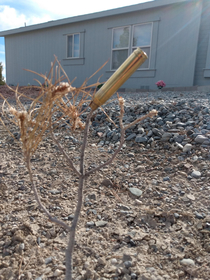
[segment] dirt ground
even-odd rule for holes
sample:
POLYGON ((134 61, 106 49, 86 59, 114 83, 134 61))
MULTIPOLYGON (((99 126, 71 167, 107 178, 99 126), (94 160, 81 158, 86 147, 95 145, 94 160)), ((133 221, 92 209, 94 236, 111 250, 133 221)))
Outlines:
MULTIPOLYGON (((179 279, 210 280, 210 192, 210 174, 209 170, 210 162, 205 149, 196 145, 194 155, 186 157, 184 161, 179 161, 180 151, 174 151, 166 150, 161 147, 157 150, 153 149, 145 149, 143 145, 136 144, 131 147, 125 146, 114 162, 89 178, 84 191, 84 202, 77 230, 74 258, 74 279, 125 279, 152 280, 179 279), (202 178, 189 180, 188 176, 193 169, 202 171, 202 178), (130 186, 140 189, 143 194, 137 198, 129 193, 130 186), (196 155, 199 160, 192 159, 196 155)), ((18 144, 7 132, 1 124, 0 126, 0 280, 51 279, 63 280, 65 272, 65 250, 67 242, 67 234, 64 229, 50 223, 38 207, 31 189, 28 173, 24 163, 22 153, 18 144)), ((33 175, 42 201, 50 212, 57 217, 70 224, 73 217, 77 196, 78 178, 71 173, 67 163, 60 154, 56 146, 48 135, 41 144, 32 159, 33 175)), ((78 142, 71 142, 71 133, 65 126, 57 129, 56 134, 68 155, 72 158, 75 164, 79 164, 79 152, 81 140, 80 134, 73 135, 78 142)), ((90 169, 107 160, 110 156, 105 147, 103 152, 99 150, 97 144, 101 138, 90 137, 86 157, 86 168, 90 169)), ((0 87, 0 92, 9 99, 13 99, 11 92, 5 87, 0 87)), ((30 88, 24 92, 32 98, 38 94, 37 90, 30 88)), ((18 132, 10 123, 6 124, 18 139, 18 132)))

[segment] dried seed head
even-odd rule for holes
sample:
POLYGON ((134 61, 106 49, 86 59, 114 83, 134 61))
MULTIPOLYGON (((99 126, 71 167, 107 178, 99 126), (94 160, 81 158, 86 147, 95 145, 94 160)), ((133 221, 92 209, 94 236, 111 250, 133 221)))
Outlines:
POLYGON ((119 104, 120 106, 124 106, 125 101, 124 98, 120 97, 118 98, 119 104))
POLYGON ((149 115, 150 118, 154 117, 152 116, 157 116, 158 112, 158 111, 154 109, 150 111, 148 115, 149 115))
POLYGON ((61 82, 59 85, 54 87, 52 93, 52 97, 58 96, 62 95, 60 96, 65 96, 63 95, 67 94, 72 91, 75 90, 75 87, 73 87, 68 83, 61 82))

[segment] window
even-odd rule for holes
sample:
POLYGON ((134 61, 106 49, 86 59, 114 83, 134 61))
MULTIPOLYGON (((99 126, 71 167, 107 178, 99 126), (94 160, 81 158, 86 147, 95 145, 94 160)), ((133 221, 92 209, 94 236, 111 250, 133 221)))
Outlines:
POLYGON ((113 29, 113 37, 112 56, 112 69, 117 69, 124 61, 128 56, 129 52, 129 40, 130 28, 128 27, 123 27, 121 28, 113 29))
POLYGON ((132 52, 138 47, 139 47, 148 55, 148 59, 139 67, 142 68, 149 68, 150 55, 151 43, 152 29, 152 25, 150 22, 149 24, 145 24, 137 25, 133 26, 133 31, 132 48, 132 52))
POLYGON ((73 35, 68 35, 67 38, 67 58, 79 58, 80 56, 80 34, 71 34, 73 35))
POLYGON ((132 28, 128 26, 126 27, 115 28, 113 29, 112 52, 112 69, 117 69, 136 48, 139 47, 148 54, 148 59, 142 64, 140 68, 146 69, 149 68, 151 43, 152 33, 152 23, 148 23, 146 24, 141 24, 132 26, 132 28), (131 34, 131 30, 132 32, 132 37, 131 34))

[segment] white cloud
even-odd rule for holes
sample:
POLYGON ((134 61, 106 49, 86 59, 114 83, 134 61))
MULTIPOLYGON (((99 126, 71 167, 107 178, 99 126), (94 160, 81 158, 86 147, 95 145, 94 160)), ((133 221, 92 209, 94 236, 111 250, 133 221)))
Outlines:
POLYGON ((50 14, 53 19, 56 19, 80 15, 92 13, 99 11, 107 10, 117 8, 119 7, 132 5, 141 3, 143 2, 152 1, 154 0, 121 0, 109 1, 81 0, 77 2, 72 3, 72 1, 66 0, 51 0, 49 5, 49 1, 37 0, 29 0, 26 2, 36 9, 39 8, 40 13, 45 13, 50 14))
POLYGON ((25 21, 25 15, 21 14, 18 13, 15 9, 8 6, 0 6, 0 29, 2 30, 0 31, 22 26, 23 26, 25 21))
POLYGON ((14 1, 0 1, 7 4, 0 4, 0 31, 21 27, 25 25, 30 25, 68 17, 85 14, 92 13, 99 11, 111 9, 119 7, 131 5, 136 4, 143 2, 151 1, 153 0, 117 0, 108 2, 106 1, 98 1, 92 0, 86 1, 80 1, 72 4, 72 1, 66 0, 53 0, 49 1, 39 0, 28 0, 27 2, 20 0, 12 7, 14 1))
POLYGON ((44 15, 40 17, 36 16, 32 16, 28 17, 24 14, 17 11, 16 9, 6 5, 0 5, 0 31, 2 31, 6 30, 20 27, 25 25, 25 23, 28 25, 44 22, 48 21, 52 19, 49 15, 44 15))

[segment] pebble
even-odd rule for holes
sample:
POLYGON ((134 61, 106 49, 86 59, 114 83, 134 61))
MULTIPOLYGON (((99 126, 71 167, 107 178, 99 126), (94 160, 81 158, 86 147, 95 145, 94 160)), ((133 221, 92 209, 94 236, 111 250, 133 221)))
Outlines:
POLYGON ((188 194, 187 196, 189 199, 194 201, 195 200, 195 196, 191 194, 188 194))
POLYGON ((98 227, 102 227, 106 226, 108 222, 106 221, 97 221, 96 223, 95 221, 95 226, 98 227))
POLYGON ((112 183, 110 179, 106 178, 102 181, 101 185, 108 187, 113 185, 112 184, 112 183))
POLYGON ((87 227, 92 227, 96 224, 92 221, 88 222, 86 224, 87 227))
POLYGON ((164 177, 163 180, 164 181, 170 181, 170 177, 166 176, 168 177, 164 177))
POLYGON ((200 143, 201 144, 205 141, 207 140, 207 142, 209 138, 206 137, 202 135, 198 135, 194 140, 196 143, 200 143))
POLYGON ((132 266, 132 262, 130 261, 126 261, 125 260, 124 265, 126 268, 130 268, 132 266))
POLYGON ((191 174, 192 177, 197 179, 201 177, 201 173, 199 171, 195 170, 193 170, 193 172, 191 174))
POLYGON ((49 257, 45 259, 45 263, 46 265, 52 262, 52 257, 49 257))
POLYGON ((193 260, 189 258, 187 259, 183 259, 179 262, 183 265, 190 265, 194 266, 195 264, 194 260, 193 260))
POLYGON ((181 216, 177 213, 174 213, 174 217, 177 219, 181 216))
POLYGON ((135 196, 138 197, 140 197, 142 195, 142 191, 139 189, 134 187, 130 187, 132 188, 129 188, 130 193, 135 196))
POLYGON ((54 276, 56 277, 61 275, 61 274, 64 272, 58 269, 56 269, 53 275, 54 276))
POLYGON ((118 262, 116 258, 112 258, 114 259, 111 259, 111 264, 112 264, 116 265, 118 262))
POLYGON ((137 274, 135 273, 131 273, 130 277, 131 275, 131 279, 137 279, 137 274))
POLYGON ((143 137, 139 135, 137 135, 136 139, 135 137, 135 142, 138 143, 146 143, 148 139, 147 137, 143 137))
POLYGON ((196 218, 199 219, 204 219, 204 216, 196 211, 195 214, 196 218))
POLYGON ((191 151, 191 149, 194 147, 190 144, 186 144, 183 148, 183 152, 186 152, 184 153, 191 151))
POLYGON ((129 141, 135 138, 136 138, 136 133, 133 133, 129 135, 126 139, 126 141, 129 141))

